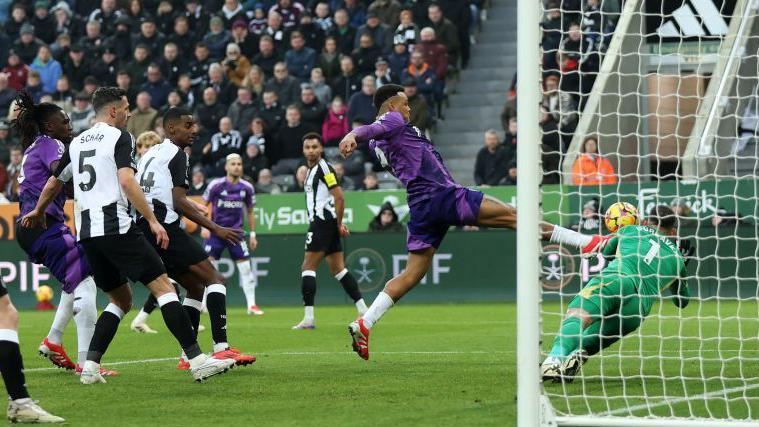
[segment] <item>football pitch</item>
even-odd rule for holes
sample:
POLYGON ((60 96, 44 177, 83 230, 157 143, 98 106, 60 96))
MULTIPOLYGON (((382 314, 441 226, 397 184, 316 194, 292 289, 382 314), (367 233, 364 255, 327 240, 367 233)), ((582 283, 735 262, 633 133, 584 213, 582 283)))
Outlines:
MULTIPOLYGON (((177 345, 163 325, 157 310, 149 321, 159 334, 136 334, 127 329, 136 309, 125 318, 103 364, 120 371, 122 376, 107 379, 109 383, 83 387, 72 373, 57 369, 36 354, 36 348, 48 329, 54 313, 22 311, 20 334, 31 394, 48 410, 67 419, 71 425, 199 425, 377 425, 514 425, 516 417, 516 306, 512 304, 451 304, 425 305, 399 304, 386 315, 371 336, 371 360, 365 363, 350 350, 347 326, 356 313, 351 305, 316 308, 317 330, 309 331, 289 330, 303 316, 301 307, 268 307, 264 317, 247 316, 242 309, 231 309, 228 316, 230 343, 258 357, 256 364, 235 369, 201 384, 193 383, 188 373, 176 370, 177 345)), ((729 414, 736 418, 759 417, 759 395, 756 303, 740 311, 747 316, 753 308, 754 322, 722 322, 721 336, 740 333, 746 338, 741 353, 736 340, 701 343, 711 357, 732 357, 721 375, 753 377, 753 382, 719 381, 721 362, 676 361, 671 352, 685 346, 680 353, 691 357, 698 354, 699 342, 686 339, 672 347, 672 340, 658 344, 635 335, 612 346, 604 359, 591 359, 582 370, 585 376, 568 385, 546 384, 548 393, 581 396, 583 392, 596 397, 587 401, 576 397, 569 400, 573 413, 601 412, 647 403, 642 399, 620 399, 614 395, 640 396, 646 393, 658 397, 647 401, 657 415, 673 414, 686 416, 690 407, 697 416, 729 414), (648 376, 664 374, 689 378, 703 372, 710 380, 679 379, 664 382, 648 376), (677 401, 686 387, 690 396, 727 390, 722 396, 677 401), (661 347, 669 358, 661 363, 655 353, 661 347), (602 370, 608 378, 597 377, 602 370)), ((652 319, 644 323, 643 334, 678 335, 679 321, 652 319)), ((722 312, 736 314, 736 306, 701 304, 701 315, 708 318, 722 312)), ((77 351, 73 321, 66 330, 65 345, 71 357, 77 351)), ((558 325, 558 316, 544 317, 544 329, 554 332, 558 325)), ((699 327, 716 335, 719 322, 703 320, 699 327)), ((198 336, 202 348, 210 350, 210 334, 207 329, 198 336)), ((559 312, 559 305, 551 303, 543 305, 545 311, 559 312)), ((567 409, 561 400, 552 400, 558 409, 567 409)), ((209 327, 205 314, 202 323, 209 327)))

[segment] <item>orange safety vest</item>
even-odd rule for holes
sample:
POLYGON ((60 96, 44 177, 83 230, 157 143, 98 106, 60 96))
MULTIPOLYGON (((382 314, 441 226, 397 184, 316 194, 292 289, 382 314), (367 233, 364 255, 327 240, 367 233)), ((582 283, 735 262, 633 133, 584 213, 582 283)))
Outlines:
POLYGON ((611 184, 617 183, 617 178, 613 166, 609 160, 600 156, 592 156, 587 154, 583 154, 574 161, 573 170, 573 180, 575 185, 588 185, 611 184))

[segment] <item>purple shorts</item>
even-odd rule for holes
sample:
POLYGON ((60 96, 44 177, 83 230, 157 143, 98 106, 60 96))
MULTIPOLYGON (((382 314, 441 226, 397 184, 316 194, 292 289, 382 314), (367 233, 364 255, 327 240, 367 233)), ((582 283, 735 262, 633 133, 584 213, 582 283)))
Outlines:
POLYGON ((82 248, 67 226, 61 223, 48 224, 48 228, 43 230, 35 229, 30 230, 19 226, 17 228, 17 238, 22 248, 28 255, 31 262, 43 265, 49 269, 54 277, 63 285, 63 292, 72 293, 80 282, 91 274, 90 266, 82 248))
POLYGON ((229 251, 231 258, 236 261, 249 258, 249 252, 247 244, 243 238, 237 245, 233 245, 213 235, 208 239, 204 240, 203 246, 207 254, 211 257, 218 260, 225 248, 230 250, 229 251))
POLYGON ((410 201, 410 219, 407 225, 407 251, 416 251, 433 247, 437 249, 451 226, 476 225, 480 208, 484 194, 478 191, 462 187, 450 187, 437 192, 431 198, 414 203, 410 201))

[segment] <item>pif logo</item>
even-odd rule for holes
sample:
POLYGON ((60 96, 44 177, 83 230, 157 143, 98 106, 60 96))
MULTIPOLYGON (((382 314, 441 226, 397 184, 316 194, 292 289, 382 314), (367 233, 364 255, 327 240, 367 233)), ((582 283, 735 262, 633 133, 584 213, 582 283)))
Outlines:
POLYGON ((387 273, 387 267, 385 262, 381 255, 375 250, 367 248, 360 248, 351 252, 346 258, 346 266, 350 272, 354 275, 361 291, 364 292, 375 290, 384 283, 387 273))

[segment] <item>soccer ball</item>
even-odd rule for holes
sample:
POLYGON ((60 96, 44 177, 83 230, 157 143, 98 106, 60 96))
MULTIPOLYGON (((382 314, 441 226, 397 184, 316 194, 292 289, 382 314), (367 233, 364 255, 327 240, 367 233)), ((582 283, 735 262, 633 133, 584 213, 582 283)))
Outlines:
POLYGON ((617 202, 610 206, 606 212, 604 220, 606 227, 608 231, 614 233, 623 226, 639 224, 639 218, 637 210, 632 204, 625 202, 617 202))
POLYGON ((46 285, 43 285, 38 287, 35 294, 38 302, 48 302, 52 300, 54 296, 54 292, 52 288, 46 285))

